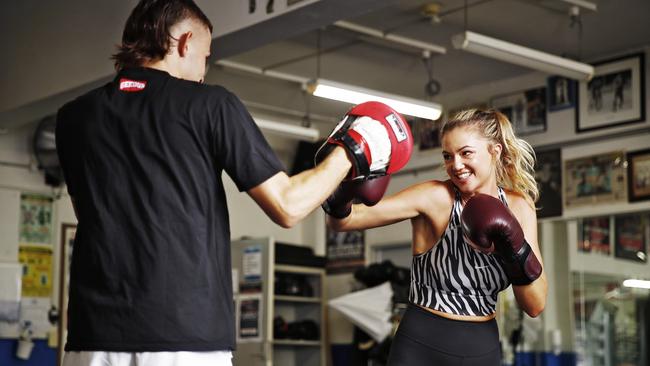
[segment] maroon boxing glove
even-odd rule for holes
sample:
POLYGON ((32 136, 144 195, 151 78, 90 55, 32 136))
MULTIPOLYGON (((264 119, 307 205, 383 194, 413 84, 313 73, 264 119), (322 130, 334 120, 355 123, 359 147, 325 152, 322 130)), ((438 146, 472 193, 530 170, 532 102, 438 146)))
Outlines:
POLYGON ((461 222, 463 233, 468 240, 476 247, 485 252, 494 252, 502 262, 505 271, 513 285, 526 285, 531 283, 541 275, 542 267, 538 259, 525 239, 522 228, 513 214, 500 200, 489 195, 477 194, 467 201, 461 216, 461 222))
POLYGON ((350 215, 352 204, 355 200, 368 206, 373 206, 382 198, 387 188, 390 179, 390 175, 385 175, 381 176, 376 176, 366 179, 347 180, 342 182, 327 200, 322 205, 323 210, 329 215, 339 219, 345 218, 350 215))

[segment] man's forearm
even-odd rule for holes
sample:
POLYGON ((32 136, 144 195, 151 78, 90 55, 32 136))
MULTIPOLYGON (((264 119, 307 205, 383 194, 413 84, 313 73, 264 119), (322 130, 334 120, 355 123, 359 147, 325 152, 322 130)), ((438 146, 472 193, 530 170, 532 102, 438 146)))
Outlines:
POLYGON ((321 205, 347 175, 351 165, 343 148, 337 147, 322 162, 312 169, 307 170, 290 178, 290 183, 288 188, 285 192, 285 200, 288 204, 288 210, 304 217, 321 205))

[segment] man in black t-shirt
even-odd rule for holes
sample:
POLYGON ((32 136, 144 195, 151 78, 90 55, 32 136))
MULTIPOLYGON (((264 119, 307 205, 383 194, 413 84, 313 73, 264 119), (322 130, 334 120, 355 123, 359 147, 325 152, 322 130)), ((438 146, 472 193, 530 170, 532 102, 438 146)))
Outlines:
POLYGON ((202 84, 210 49, 212 27, 208 19, 191 0, 143 0, 134 9, 126 24, 121 45, 114 59, 118 72, 114 80, 68 103, 59 110, 56 134, 58 152, 78 222, 70 279, 68 335, 64 365, 230 365, 235 333, 231 275, 229 218, 222 176, 225 171, 233 180, 240 191, 246 191, 274 222, 284 227, 291 227, 320 205, 347 174, 351 166, 345 150, 338 146, 314 169, 289 177, 241 102, 223 87, 202 84))
POLYGON ((406 165, 412 149, 412 138, 405 121, 390 107, 372 101, 352 108, 319 153, 317 166, 290 178, 239 99, 222 87, 202 84, 210 51, 212 24, 192 0, 140 0, 127 21, 118 51, 113 57, 118 72, 114 80, 64 105, 57 115, 56 145, 78 224, 70 273, 67 340, 64 366, 184 366, 231 365, 231 351, 236 347, 231 272, 229 218, 222 173, 228 173, 240 191, 247 192, 272 221, 286 228, 295 225, 329 197, 324 209, 348 214, 355 198, 368 205, 377 203, 385 191, 391 173, 406 165))

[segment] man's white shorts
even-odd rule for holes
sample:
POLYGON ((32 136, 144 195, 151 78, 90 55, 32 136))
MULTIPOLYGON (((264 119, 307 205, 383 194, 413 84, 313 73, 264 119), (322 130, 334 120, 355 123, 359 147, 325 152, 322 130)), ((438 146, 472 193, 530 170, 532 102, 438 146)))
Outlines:
POLYGON ((139 353, 121 352, 112 352, 85 351, 81 352, 66 352, 64 355, 63 366, 232 366, 232 352, 228 351, 196 352, 143 352, 139 353))

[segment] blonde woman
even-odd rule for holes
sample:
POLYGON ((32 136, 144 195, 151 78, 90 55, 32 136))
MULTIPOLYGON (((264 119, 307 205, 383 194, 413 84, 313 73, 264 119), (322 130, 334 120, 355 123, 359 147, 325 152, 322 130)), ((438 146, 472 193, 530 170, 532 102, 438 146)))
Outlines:
POLYGON ((389 358, 389 365, 500 365, 501 353, 495 315, 497 294, 512 284, 517 303, 529 316, 536 317, 544 310, 547 292, 547 284, 537 240, 535 203, 539 194, 534 178, 534 154, 529 144, 515 136, 510 121, 498 111, 472 109, 461 112, 441 127, 442 154, 448 179, 444 181, 434 180, 416 184, 394 195, 385 198, 373 207, 355 203, 350 210, 336 210, 337 207, 349 207, 350 195, 334 193, 324 206, 330 212, 344 212, 340 215, 327 217, 329 226, 338 231, 358 230, 387 225, 409 219, 412 225, 412 260, 409 305, 394 338, 389 358))

